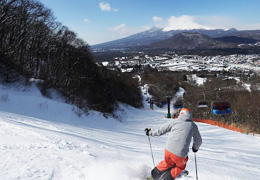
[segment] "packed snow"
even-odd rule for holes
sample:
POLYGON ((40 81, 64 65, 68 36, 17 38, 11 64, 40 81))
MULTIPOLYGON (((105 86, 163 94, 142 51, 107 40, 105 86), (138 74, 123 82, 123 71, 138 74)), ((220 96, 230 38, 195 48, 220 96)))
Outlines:
POLYGON ((192 75, 187 75, 187 79, 192 82, 195 82, 196 85, 201 86, 207 81, 207 78, 203 78, 199 77, 195 74, 190 74, 192 75))
MULTIPOLYGON (((120 121, 111 117, 105 118, 102 114, 92 111, 87 115, 76 115, 74 106, 66 103, 57 94, 53 100, 43 97, 35 85, 25 87, 21 86, 12 86, 0 85, 0 92, 0 180, 7 180, 73 180, 144 180, 153 167, 153 162, 147 136, 143 133, 146 127, 156 128, 170 120, 163 117, 167 114, 167 107, 150 110, 146 100, 144 109, 137 109, 121 104, 117 114, 121 116, 120 121)), ((203 144, 197 154, 198 176, 199 180, 254 180, 259 179, 260 169, 260 137, 238 133, 214 126, 197 123, 203 139, 203 144)), ((164 146, 167 139, 167 135, 159 137, 151 137, 151 144, 156 164, 164 158, 164 146)), ((187 168, 191 174, 181 179, 196 179, 194 155, 190 150, 187 168)))
POLYGON ((251 84, 245 84, 247 83, 243 84, 243 86, 247 91, 251 92, 251 84))

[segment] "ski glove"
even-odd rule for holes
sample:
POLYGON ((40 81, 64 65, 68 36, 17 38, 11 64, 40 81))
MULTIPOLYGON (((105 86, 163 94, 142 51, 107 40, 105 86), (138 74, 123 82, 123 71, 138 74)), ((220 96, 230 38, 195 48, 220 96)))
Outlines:
POLYGON ((145 131, 147 136, 148 136, 152 135, 150 134, 151 128, 145 128, 145 130, 143 131, 145 131))
POLYGON ((198 150, 199 149, 196 149, 193 147, 192 146, 192 150, 195 154, 198 150))

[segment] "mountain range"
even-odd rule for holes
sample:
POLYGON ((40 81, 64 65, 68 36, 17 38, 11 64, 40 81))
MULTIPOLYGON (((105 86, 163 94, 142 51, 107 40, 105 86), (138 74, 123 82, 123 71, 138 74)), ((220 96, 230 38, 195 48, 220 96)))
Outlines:
POLYGON ((248 46, 256 45, 260 40, 260 30, 245 30, 241 31, 233 28, 225 30, 223 29, 204 29, 182 30, 177 30, 165 31, 161 28, 154 27, 149 30, 139 33, 120 39, 92 46, 92 49, 104 49, 108 50, 115 49, 141 48, 156 49, 218 49, 235 48, 243 46, 244 48, 248 46))

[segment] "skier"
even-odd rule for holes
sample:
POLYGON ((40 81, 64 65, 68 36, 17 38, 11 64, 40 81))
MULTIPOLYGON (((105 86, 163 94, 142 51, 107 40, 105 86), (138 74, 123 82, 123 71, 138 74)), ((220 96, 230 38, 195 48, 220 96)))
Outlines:
POLYGON ((178 118, 178 115, 175 113, 174 113, 172 118, 174 119, 178 118))
POLYGON ((173 109, 172 114, 173 114, 172 118, 174 119, 178 118, 178 116, 182 108, 180 109, 173 109))
POLYGON ((169 134, 165 149, 165 155, 164 160, 159 163, 151 172, 151 174, 154 180, 158 180, 159 178, 162 180, 173 180, 178 177, 178 176, 185 168, 188 160, 188 156, 189 148, 192 137, 193 137, 193 143, 192 150, 196 153, 199 149, 199 148, 202 143, 202 139, 197 126, 192 120, 192 115, 189 109, 183 108, 180 112, 179 118, 169 120, 169 122, 165 123, 160 129, 156 130, 151 131, 150 127, 145 129, 147 136, 159 136, 169 132, 169 134))
POLYGON ((154 106, 154 101, 152 99, 150 102, 150 109, 153 110, 154 109, 153 104, 154 106))

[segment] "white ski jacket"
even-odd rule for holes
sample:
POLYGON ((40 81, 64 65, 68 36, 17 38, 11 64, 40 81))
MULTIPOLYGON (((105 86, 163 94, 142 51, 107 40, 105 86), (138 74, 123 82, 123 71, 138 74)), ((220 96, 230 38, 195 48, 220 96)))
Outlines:
POLYGON ((193 148, 198 150, 202 142, 201 136, 198 129, 197 125, 193 122, 191 113, 188 111, 183 112, 178 118, 169 120, 170 121, 166 123, 159 129, 150 131, 150 135, 153 136, 159 136, 169 132, 168 140, 167 141, 166 146, 165 148, 170 152, 178 156, 183 157, 187 157, 189 151, 189 147, 191 142, 192 136, 193 138, 193 148))

